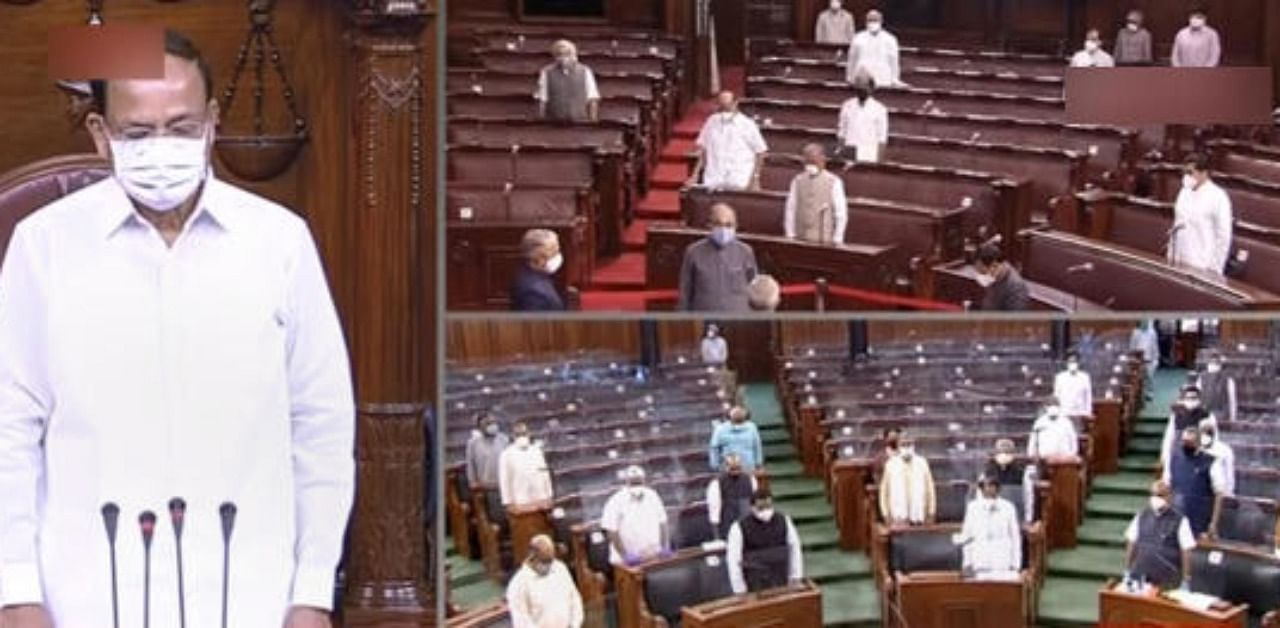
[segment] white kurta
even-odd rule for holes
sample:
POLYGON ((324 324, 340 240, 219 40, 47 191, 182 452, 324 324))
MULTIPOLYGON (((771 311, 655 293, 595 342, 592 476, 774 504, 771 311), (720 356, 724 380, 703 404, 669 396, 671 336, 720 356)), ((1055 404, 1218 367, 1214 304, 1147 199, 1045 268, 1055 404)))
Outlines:
MULTIPOLYGON (((714 529, 719 527, 723 500, 720 489, 719 478, 710 481, 706 490, 706 500, 708 515, 708 519, 714 529)), ((753 493, 758 489, 758 482, 755 475, 749 475, 750 486, 753 493)))
MULTIPOLYGON (((1235 495, 1236 478, 1235 473, 1234 451, 1228 444, 1219 439, 1215 439, 1210 447, 1206 448, 1207 453, 1215 457, 1214 465, 1218 467, 1218 475, 1221 482, 1222 492, 1227 495, 1235 495)), ((1211 477, 1214 475, 1211 470, 1211 477)))
POLYGON ((1079 449, 1078 436, 1073 422, 1069 417, 1061 416, 1053 418, 1046 415, 1037 418, 1033 426, 1033 432, 1028 441, 1028 455, 1032 457, 1078 456, 1079 449))
MULTIPOLYGON (((749 592, 742 567, 743 557, 743 543, 741 527, 738 523, 734 523, 729 530, 726 541, 726 565, 732 592, 736 594, 743 594, 749 592)), ((789 555, 788 574, 788 579, 794 581, 803 578, 803 553, 798 534, 791 519, 786 517, 786 536, 789 555)), ((775 512, 773 516, 785 516, 780 513, 775 512)), ((746 516, 755 516, 753 513, 746 516)))
POLYGON ((849 11, 842 9, 837 11, 825 10, 820 13, 815 26, 815 42, 827 44, 839 44, 848 45, 852 40, 856 31, 854 17, 849 11))
MULTIPOLYGON (((651 556, 663 550, 661 529, 667 522, 667 513, 661 497, 651 488, 644 487, 641 499, 633 497, 629 488, 624 487, 613 494, 606 502, 601 515, 600 524, 605 531, 617 534, 624 552, 630 555, 651 556)), ((610 544, 610 563, 622 564, 625 556, 619 553, 616 547, 610 544)))
POLYGON ((705 158, 702 184, 710 188, 746 189, 750 184, 758 155, 767 151, 767 146, 756 123, 748 117, 738 112, 726 117, 723 113, 716 113, 706 120, 697 139, 697 146, 704 151, 705 158))
POLYGON ((846 73, 847 81, 852 82, 861 69, 870 75, 878 88, 899 85, 901 80, 899 43, 896 36, 884 30, 875 35, 865 30, 855 35, 850 45, 846 73))
MULTIPOLYGON (((848 221, 848 201, 843 182, 838 176, 831 175, 833 180, 831 195, 828 201, 833 219, 832 232, 830 242, 839 244, 843 244, 848 221)), ((784 232, 787 238, 796 238, 795 220, 798 204, 798 194, 796 182, 800 177, 811 176, 820 176, 803 173, 792 181, 784 207, 784 232)))
POLYGON ((901 455, 895 455, 886 461, 882 475, 879 498, 881 511, 888 521, 904 520, 913 523, 922 523, 934 514, 936 505, 935 487, 928 461, 923 456, 914 455, 910 463, 906 462, 901 455))
POLYGON ((720 336, 706 337, 701 341, 700 348, 702 359, 704 364, 722 366, 727 360, 728 349, 726 340, 720 336))
POLYGON ((847 99, 842 105, 837 127, 838 139, 843 147, 856 149, 858 162, 879 162, 881 157, 879 153, 882 145, 887 144, 889 133, 889 121, 887 108, 873 97, 862 103, 856 98, 847 99))
POLYGON ((1011 502, 1002 498, 997 498, 988 504, 984 499, 976 499, 969 502, 963 523, 961 535, 966 543, 963 549, 963 566, 977 572, 1020 571, 1022 562, 1021 551, 1022 539, 1016 509, 1011 502))
POLYGON ((501 501, 504 506, 519 506, 553 499, 553 489, 549 470, 541 448, 533 444, 523 448, 514 444, 505 449, 499 457, 499 485, 501 501))
POLYGON ((1233 233, 1233 217, 1232 204, 1226 192, 1212 181, 1206 181, 1199 189, 1193 190, 1184 187, 1176 198, 1174 231, 1167 256, 1172 263, 1216 274, 1222 276, 1231 249, 1233 233))
POLYGON ((1059 403, 1062 413, 1067 416, 1092 416, 1093 412, 1091 379, 1088 374, 1081 370, 1073 374, 1068 371, 1059 372, 1055 377, 1053 392, 1059 403))
POLYGON ((1100 49, 1092 53, 1086 50, 1081 50, 1074 54, 1070 62, 1070 67, 1083 68, 1095 67, 1100 68, 1110 68, 1115 67, 1114 59, 1110 54, 1100 49))
MULTIPOLYGON (((1181 433, 1175 429, 1176 423, 1175 417, 1171 412, 1162 437, 1160 461, 1165 461, 1169 459, 1173 447, 1178 445, 1181 439, 1181 433)), ((1217 418, 1211 412, 1208 419, 1203 419, 1202 422, 1208 421, 1213 427, 1215 433, 1221 434, 1217 418)))
POLYGON ((521 566, 507 586, 506 599, 513 628, 580 628, 584 620, 584 615, 581 597, 568 570, 560 561, 555 560, 546 576, 540 576, 528 566, 521 566))
POLYGON ((210 178, 197 209, 172 248, 138 215, 117 181, 109 177, 36 212, 17 227, 0 272, 0 592, 4 604, 45 602, 57 627, 105 626, 111 613, 108 550, 99 509, 108 500, 120 506, 117 546, 121 626, 142 626, 143 553, 137 520, 144 509, 158 514, 151 559, 151 625, 177 626, 175 543, 165 505, 177 495, 188 503, 183 542, 187 626, 215 626, 220 618, 222 550, 218 505, 229 500, 239 507, 231 548, 229 625, 278 627, 291 603, 329 608, 354 485, 354 406, 346 348, 316 249, 304 222, 285 208, 210 178))
POLYGON ((1142 329, 1136 328, 1131 332, 1129 347, 1131 351, 1141 351, 1148 377, 1154 376, 1159 366, 1159 343, 1158 336, 1154 328, 1149 327, 1142 329))

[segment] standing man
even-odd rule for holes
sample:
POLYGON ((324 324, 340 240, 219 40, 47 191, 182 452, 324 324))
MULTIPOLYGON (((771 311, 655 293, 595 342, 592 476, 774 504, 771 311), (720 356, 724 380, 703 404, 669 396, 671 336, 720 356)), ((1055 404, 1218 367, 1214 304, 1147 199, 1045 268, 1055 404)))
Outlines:
POLYGON ((899 454, 888 459, 885 464, 879 487, 879 507, 885 521, 893 526, 916 525, 934 522, 936 510, 936 490, 929 463, 924 457, 915 455, 913 438, 904 434, 899 438, 899 454))
POLYGON ((1083 49, 1077 52, 1071 60, 1070 65, 1077 68, 1106 68, 1115 67, 1115 59, 1103 49, 1100 33, 1097 29, 1090 29, 1087 33, 1083 49))
POLYGON ((874 163, 879 162, 886 149, 889 133, 888 109, 873 97, 874 89, 871 82, 863 75, 855 79, 853 84, 854 96, 843 103, 841 109, 837 126, 837 139, 842 151, 856 161, 874 163))
POLYGON ((981 307, 982 311, 1023 311, 1028 309, 1029 295, 1027 285, 1015 268, 1005 260, 999 246, 993 243, 986 243, 979 247, 974 266, 976 273, 975 280, 985 290, 981 307))
POLYGON ((1236 383, 1234 378, 1223 372, 1223 359, 1222 354, 1216 351, 1211 354, 1204 371, 1199 376, 1196 386, 1200 389, 1205 409, 1218 421, 1235 421, 1237 414, 1237 404, 1236 383))
POLYGON ((1221 42, 1218 32, 1207 24, 1207 17, 1204 11, 1196 10, 1190 16, 1188 26, 1184 27, 1176 36, 1171 55, 1171 63, 1173 67, 1217 67, 1221 59, 1221 42))
POLYGON ((1212 420, 1206 419, 1200 425, 1201 450, 1214 457, 1214 464, 1218 466, 1222 481, 1222 488, 1221 493, 1225 495, 1235 495, 1236 480, 1233 448, 1219 438, 1217 426, 1212 420))
POLYGON ((866 30, 856 33, 850 45, 845 79, 852 84, 863 71, 870 76, 875 87, 892 87, 901 85, 900 54, 898 38, 883 28, 883 17, 880 11, 874 9, 868 12, 866 22, 866 30))
POLYGON ((748 285, 757 275, 757 265, 753 250, 749 245, 738 240, 736 236, 736 215, 732 208, 723 203, 716 203, 709 211, 709 236, 689 245, 685 251, 679 278, 679 293, 677 309, 682 311, 750 312, 748 285))
POLYGON ((1200 389, 1192 385, 1183 386, 1180 398, 1171 408, 1171 414, 1162 438, 1160 461, 1166 465, 1179 437, 1183 430, 1200 426, 1202 422, 1208 420, 1217 428, 1217 419, 1202 405, 1200 389))
POLYGON ((706 333, 700 344, 700 351, 703 363, 709 366, 723 367, 727 364, 728 349, 726 340, 720 335, 718 325, 710 322, 707 326, 706 333))
POLYGON ((1130 66, 1150 65, 1154 62, 1152 40, 1151 34, 1143 25, 1143 15, 1141 11, 1131 10, 1128 14, 1125 26, 1117 34, 1114 53, 1114 60, 1117 65, 1130 66))
POLYGON ((740 456, 732 452, 723 456, 724 470, 719 476, 708 483, 706 494, 706 499, 709 521, 717 539, 726 538, 730 527, 749 512, 752 497, 758 488, 758 482, 754 474, 744 473, 740 456))
MULTIPOLYGON (((304 221, 284 207, 214 178, 210 156, 220 116, 209 67, 191 40, 166 30, 162 79, 93 81, 94 109, 85 120, 100 155, 110 161, 113 175, 38 210, 17 225, 0 270, 0 567, 0 597, 5 628, 103 626, 112 614, 110 571, 100 510, 108 502, 119 507, 118 578, 120 625, 143 625, 143 545, 134 523, 144 510, 162 513, 175 495, 185 500, 186 605, 193 616, 214 616, 221 594, 222 534, 218 521, 221 504, 233 503, 239 514, 234 538, 236 563, 229 578, 230 626, 329 627, 335 578, 354 489, 354 404, 347 350, 316 247, 304 221)), ((176 591, 175 538, 162 515, 151 548, 153 591, 176 591)), ((156 626, 180 625, 177 597, 169 593, 150 600, 150 619, 156 626)))
POLYGON ((1184 167, 1183 187, 1176 198, 1174 224, 1169 235, 1168 256, 1169 263, 1204 271, 1219 276, 1223 275, 1232 244, 1233 232, 1233 212, 1231 200, 1225 191, 1210 179, 1208 156, 1201 154, 1194 154, 1188 157, 1184 167))
POLYGON ((666 507, 657 492, 645 485, 645 474, 642 468, 632 465, 623 472, 626 485, 613 494, 606 502, 601 515, 601 526, 608 536, 610 544, 610 562, 614 565, 636 565, 662 555, 669 548, 669 531, 666 507))
POLYGON ((496 418, 491 413, 483 412, 477 415, 476 421, 480 434, 472 437, 466 445, 465 456, 466 476, 471 489, 493 489, 499 485, 499 460, 502 453, 510 444, 508 437, 501 432, 496 418))
POLYGON ((803 577, 803 556, 799 538, 790 516, 774 512, 771 492, 762 488, 752 495, 752 514, 741 519, 730 527, 726 544, 726 562, 731 588, 736 595, 799 583, 803 577))
POLYGON ((820 13, 815 26, 815 42, 821 44, 849 45, 855 35, 856 27, 852 14, 843 8, 841 0, 830 0, 829 9, 820 13))
POLYGON ((514 439, 513 443, 504 450, 499 458, 499 484, 501 500, 504 507, 517 507, 540 503, 550 502, 554 496, 550 472, 540 445, 532 443, 528 426, 523 421, 514 425, 512 432, 514 439))
POLYGON ((785 205, 784 218, 784 232, 787 237, 823 244, 843 244, 848 220, 848 204, 842 179, 826 169, 827 159, 824 149, 819 144, 811 143, 802 148, 805 165, 804 171, 793 178, 785 205))
POLYGON ((524 263, 518 267, 511 289, 511 306, 514 311, 561 311, 565 309, 564 303, 556 287, 553 277, 562 267, 564 260, 556 233, 546 229, 530 229, 522 238, 520 247, 524 263))
POLYGON ((1129 348, 1130 352, 1140 352, 1144 363, 1145 375, 1144 382, 1145 398, 1150 401, 1152 388, 1154 384, 1154 376, 1160 365, 1160 359, 1159 338, 1151 321, 1139 321, 1130 336, 1129 348))
POLYGON ((696 184, 700 173, 702 185, 714 189, 759 189, 761 165, 768 148, 756 122, 749 117, 740 113, 735 95, 729 91, 723 91, 717 96, 718 111, 706 120, 697 138, 698 158, 689 185, 696 184))
POLYGON ((1033 433, 1028 441, 1028 455, 1032 458, 1051 458, 1075 456, 1079 454, 1078 435, 1072 419, 1067 417, 1056 402, 1051 402, 1033 424, 1033 433))
POLYGON ((983 476, 977 481, 982 494, 967 505, 961 531, 957 540, 963 547, 962 569, 969 574, 998 573, 1016 573, 1022 569, 1022 533, 1014 505, 1000 496, 1000 481, 990 476, 983 476))
POLYGON ((709 445, 709 465, 711 469, 720 469, 724 458, 731 454, 737 456, 741 464, 742 469, 749 473, 764 465, 764 453, 762 443, 757 426, 749 420, 747 410, 741 406, 734 406, 729 413, 729 421, 715 426, 709 445))
POLYGON ((580 628, 584 620, 584 612, 581 596, 567 567, 555 557, 555 547, 550 537, 540 533, 531 539, 529 555, 508 584, 506 592, 506 600, 513 628, 580 628))
POLYGON ((1157 481, 1152 484, 1149 506, 1135 515, 1125 531, 1127 576, 1140 577, 1164 589, 1172 589, 1186 586, 1190 579, 1191 550, 1195 549, 1197 543, 1187 518, 1170 503, 1171 489, 1167 482, 1157 481))
POLYGON ((552 44, 551 51, 555 61, 540 70, 535 96, 539 104, 540 117, 553 121, 568 122, 598 121, 600 95, 593 72, 589 67, 579 62, 575 44, 566 40, 558 40, 552 44))
POLYGON ((1077 352, 1069 352, 1067 357, 1065 370, 1055 375, 1053 390, 1053 395, 1058 401, 1062 413, 1068 417, 1081 419, 1093 416, 1092 383, 1089 374, 1080 369, 1079 356, 1077 352))
POLYGON ((1226 486, 1222 467, 1216 463, 1213 456, 1202 450, 1199 430, 1195 427, 1188 427, 1182 431, 1180 448, 1173 451, 1161 477, 1172 487, 1173 503, 1176 509, 1186 515, 1193 533, 1198 537, 1207 532, 1214 516, 1217 505, 1216 497, 1224 493, 1226 486))

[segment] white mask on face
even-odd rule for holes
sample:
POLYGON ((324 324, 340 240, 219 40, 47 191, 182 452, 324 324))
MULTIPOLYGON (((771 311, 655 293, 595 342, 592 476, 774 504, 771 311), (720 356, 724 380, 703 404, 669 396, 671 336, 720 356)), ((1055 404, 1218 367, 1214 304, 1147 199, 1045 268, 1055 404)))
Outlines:
POLYGON ((914 445, 909 445, 907 446, 900 446, 900 455, 906 460, 910 460, 914 455, 914 445))
POLYGON ((867 29, 870 33, 875 34, 881 32, 882 28, 882 22, 867 22, 867 29))
POLYGON ((489 424, 484 427, 484 433, 490 436, 495 436, 498 432, 498 426, 495 424, 489 424))
POLYGON ((1189 174, 1183 175, 1182 183, 1183 187, 1189 190, 1194 190, 1197 184, 1197 181, 1195 177, 1189 174))
POLYGON ((1201 403, 1199 399, 1188 399, 1184 401, 1184 406, 1189 409, 1195 409, 1199 407, 1201 403))
POLYGON ((817 165, 813 164, 806 164, 804 169, 806 173, 811 176, 816 176, 822 171, 817 165))
POLYGON ((563 254, 558 253, 548 260, 544 267, 546 274, 555 274, 562 266, 564 261, 563 254))
POLYGON ((172 211, 191 198, 205 178, 209 169, 207 131, 206 136, 198 139, 159 137, 136 140, 110 140, 114 176, 132 199, 148 209, 159 212, 172 211))
POLYGON ((765 508, 763 509, 756 510, 754 514, 758 520, 764 522, 768 522, 773 518, 774 512, 772 508, 765 508))
POLYGON ((991 286, 995 283, 995 278, 989 274, 983 273, 977 273, 974 280, 983 288, 987 288, 991 286))
POLYGON ((832 0, 830 3, 830 10, 834 12, 839 11, 842 7, 842 2, 839 0, 832 0))
POLYGON ((1158 496, 1151 496, 1149 499, 1150 506, 1152 510, 1159 511, 1163 510, 1167 505, 1167 501, 1165 498, 1158 496))
POLYGON ((1092 53, 1098 51, 1100 47, 1100 42, 1093 40, 1086 40, 1084 47, 1085 51, 1092 53))
POLYGON ((1205 26, 1206 22, 1204 18, 1198 17, 1194 17, 1189 20, 1190 26, 1194 29, 1199 29, 1205 26))
POLYGON ((524 449, 528 448, 530 445, 530 438, 526 435, 524 436, 520 436, 515 439, 515 443, 519 448, 524 449))
POLYGON ((1069 373, 1074 374, 1078 372, 1079 368, 1078 363, 1071 362, 1067 364, 1067 369, 1069 373))
POLYGON ((1135 32, 1140 29, 1140 25, 1135 22, 1131 22, 1126 26, 1130 31, 1135 32))
POLYGON ((1010 464, 1013 460, 1013 455, 1006 453, 1000 453, 995 455, 995 460, 999 465, 1004 466, 1010 464))
POLYGON ((641 499, 644 495, 644 486, 631 486, 629 489, 629 493, 632 498, 637 499, 641 499))
POLYGON ((1213 436, 1206 434, 1202 434, 1200 437, 1200 443, 1203 448, 1208 448, 1212 446, 1213 442, 1213 436))
POLYGON ((1221 364, 1214 363, 1210 363, 1205 370, 1209 373, 1216 373, 1221 372, 1222 368, 1221 364))

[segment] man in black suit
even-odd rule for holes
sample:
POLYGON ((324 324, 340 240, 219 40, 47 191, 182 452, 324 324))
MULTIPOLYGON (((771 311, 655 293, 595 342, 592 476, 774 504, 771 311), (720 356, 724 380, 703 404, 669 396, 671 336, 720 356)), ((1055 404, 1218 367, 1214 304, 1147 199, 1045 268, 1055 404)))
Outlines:
POLYGON ((561 311, 565 309, 564 303, 556 288, 553 275, 560 270, 564 260, 561 253, 557 235, 552 231, 541 229, 533 229, 526 232, 521 242, 521 249, 525 262, 518 269, 511 288, 511 306, 514 311, 561 311))

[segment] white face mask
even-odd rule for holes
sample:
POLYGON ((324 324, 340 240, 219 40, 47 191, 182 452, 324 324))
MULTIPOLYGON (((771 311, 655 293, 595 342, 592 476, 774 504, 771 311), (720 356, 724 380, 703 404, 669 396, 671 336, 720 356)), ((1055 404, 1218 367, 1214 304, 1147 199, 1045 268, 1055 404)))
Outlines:
POLYGON ((205 178, 209 170, 207 132, 206 136, 198 139, 159 137, 136 140, 110 140, 114 176, 132 199, 148 209, 159 212, 172 211, 191 198, 205 178))
POLYGON ((806 164, 804 169, 807 174, 811 176, 817 176, 821 171, 818 165, 812 164, 806 164))
POLYGON ((1127 28, 1131 31, 1135 32, 1140 29, 1140 25, 1135 22, 1128 22, 1127 28))
POLYGON ((914 445, 909 445, 907 446, 900 446, 900 455, 906 460, 910 460, 914 455, 914 445))
POLYGON ((1201 403, 1199 399, 1189 399, 1184 401, 1184 406, 1189 409, 1195 409, 1199 407, 1201 403))
POLYGON ((1211 363, 1207 366, 1206 371, 1209 373, 1216 373, 1221 372, 1222 368, 1221 364, 1211 363))
POLYGON ((1200 437, 1200 442, 1202 447, 1205 448, 1212 446, 1213 442, 1213 437, 1207 434, 1202 434, 1200 437))
POLYGON ((977 273, 974 280, 983 288, 987 288, 991 286, 995 283, 995 278, 989 274, 983 273, 977 273))
POLYGON ((1195 177, 1189 174, 1183 175, 1182 183, 1183 187, 1189 190, 1194 190, 1196 187, 1198 182, 1195 177))
POLYGON ((495 424, 489 424, 484 427, 484 433, 490 436, 495 436, 498 432, 498 426, 495 424))
POLYGON ((1149 499, 1150 507, 1155 511, 1160 511, 1164 509, 1167 505, 1167 501, 1165 498, 1158 496, 1151 496, 1149 499))
POLYGON ((631 497, 635 499, 639 499, 643 497, 645 492, 643 486, 631 486, 629 489, 629 493, 631 497))
POLYGON ((1196 17, 1190 19, 1189 23, 1192 28, 1197 29, 1203 28, 1206 24, 1205 18, 1196 17))
POLYGON ((524 449, 528 448, 530 445, 530 439, 527 435, 525 436, 520 436, 515 439, 515 443, 519 448, 524 449))
POLYGON ((867 29, 870 33, 875 34, 881 32, 882 28, 882 22, 867 22, 867 29))
POLYGON ((995 454, 995 460, 999 465, 1004 466, 1010 464, 1013 460, 1013 455, 1005 453, 995 454))
POLYGON ((1078 372, 1079 368, 1078 363, 1068 363, 1067 368, 1068 372, 1074 374, 1078 372))
POLYGON ((1056 406, 1050 406, 1046 408, 1046 415, 1052 419, 1056 419, 1060 414, 1060 407, 1056 406))
POLYGON ((1084 48, 1086 51, 1092 53, 1098 51, 1100 47, 1100 42, 1093 40, 1087 40, 1085 43, 1084 48))
POLYGON ((556 62, 559 66, 563 67, 567 67, 572 64, 575 59, 570 55, 560 55, 556 57, 556 62))
POLYGON ((842 7, 842 3, 838 0, 833 0, 830 4, 830 10, 834 12, 839 11, 842 7))
POLYGON ((774 510, 771 508, 766 508, 762 509, 756 510, 754 514, 757 519, 763 522, 767 522, 771 520, 774 514, 774 510))
POLYGON ((545 263, 544 269, 547 274, 555 274, 562 266, 564 261, 563 254, 558 253, 545 263))

